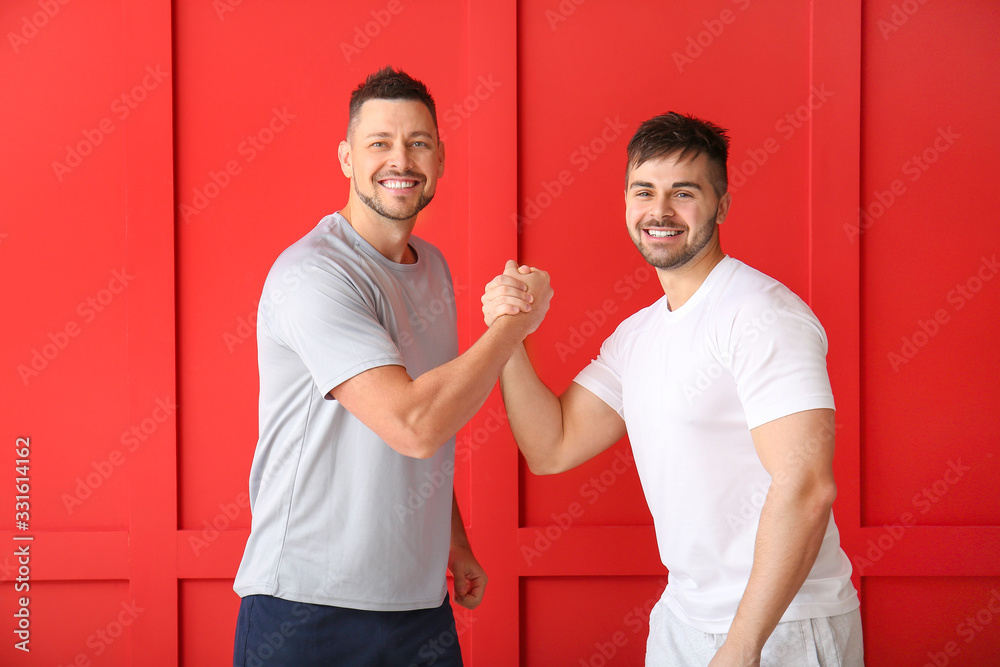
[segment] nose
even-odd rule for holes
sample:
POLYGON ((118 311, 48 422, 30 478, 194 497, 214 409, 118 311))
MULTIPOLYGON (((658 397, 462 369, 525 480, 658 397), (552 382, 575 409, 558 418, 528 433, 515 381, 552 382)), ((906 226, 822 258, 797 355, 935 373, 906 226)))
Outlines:
POLYGON ((651 216, 659 220, 672 217, 674 212, 669 194, 657 197, 650 209, 651 216))
POLYGON ((387 165, 403 173, 411 167, 412 163, 411 157, 409 153, 408 146, 403 142, 396 142, 388 157, 387 165))

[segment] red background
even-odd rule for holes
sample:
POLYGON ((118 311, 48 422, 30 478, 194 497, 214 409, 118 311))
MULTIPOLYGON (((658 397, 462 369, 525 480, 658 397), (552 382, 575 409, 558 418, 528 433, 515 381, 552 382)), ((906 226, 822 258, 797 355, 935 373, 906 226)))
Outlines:
MULTIPOLYGON (((1000 619, 989 604, 1000 597, 1000 514, 997 352, 1000 228, 996 225, 1000 6, 994 2, 715 0, 697 3, 593 0, 320 2, 10 0, 0 7, 4 214, 0 222, 0 288, 6 308, 1 355, 6 518, 0 526, 0 663, 7 665, 223 665, 230 659, 238 598, 230 588, 250 523, 245 494, 256 433, 257 384, 253 318, 265 273, 278 253, 347 199, 335 152, 344 132, 348 94, 367 73, 390 62, 429 83, 448 148, 445 178, 416 230, 447 253, 459 292, 460 335, 465 347, 483 330, 478 304, 482 287, 512 256, 550 270, 557 295, 549 318, 529 344, 543 379, 561 391, 621 319, 655 299, 659 290, 622 229, 624 146, 640 121, 668 109, 694 113, 731 129, 734 205, 722 233, 724 250, 783 281, 810 303, 827 328, 838 419, 836 516, 862 595, 867 665, 987 665, 1000 660, 1000 619), (15 650, 17 547, 30 543, 30 654, 15 650), (15 527, 16 438, 30 437, 30 515, 27 531, 15 527)), ((457 487, 473 544, 491 577, 486 602, 473 613, 458 612, 463 651, 472 666, 641 665, 649 609, 666 582, 626 441, 578 469, 557 477, 535 478, 519 462, 496 396, 461 434, 457 487)))

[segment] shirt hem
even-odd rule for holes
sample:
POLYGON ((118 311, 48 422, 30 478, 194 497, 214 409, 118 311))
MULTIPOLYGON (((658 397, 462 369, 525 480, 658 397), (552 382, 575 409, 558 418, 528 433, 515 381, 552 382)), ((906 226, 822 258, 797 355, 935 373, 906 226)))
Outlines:
POLYGON ((447 587, 439 597, 410 601, 384 601, 362 600, 329 596, 319 596, 305 592, 295 591, 276 590, 274 586, 263 584, 247 584, 234 587, 234 591, 242 598, 251 595, 267 595, 290 601, 368 611, 407 611, 436 608, 442 605, 447 596, 447 587))
MULTIPOLYGON (((778 623, 804 620, 812 618, 824 618, 836 616, 851 612, 860 607, 860 602, 856 594, 847 599, 831 603, 808 602, 800 604, 790 604, 778 623)), ((663 601, 669 610, 682 622, 698 631, 713 634, 728 633, 733 621, 733 617, 717 620, 713 620, 694 618, 687 614, 679 603, 669 591, 669 586, 664 592, 663 601)))

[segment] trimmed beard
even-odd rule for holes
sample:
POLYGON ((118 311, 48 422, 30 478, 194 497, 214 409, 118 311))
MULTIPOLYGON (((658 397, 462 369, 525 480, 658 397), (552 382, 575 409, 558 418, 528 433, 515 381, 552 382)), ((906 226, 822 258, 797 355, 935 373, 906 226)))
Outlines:
POLYGON ((633 242, 648 264, 658 269, 673 269, 684 265, 696 257, 710 242, 718 227, 716 222, 717 213, 702 229, 698 236, 691 239, 691 243, 679 248, 674 252, 665 255, 661 253, 654 253, 642 243, 642 229, 640 228, 637 235, 633 237, 633 242))
POLYGON ((434 195, 426 196, 421 192, 420 196, 412 211, 407 215, 397 215, 392 213, 386 208, 385 204, 380 197, 377 184, 373 190, 374 196, 370 197, 361 192, 357 183, 357 179, 352 179, 354 183, 354 189, 360 200, 367 206, 384 218, 396 221, 404 221, 412 219, 432 201, 434 195))

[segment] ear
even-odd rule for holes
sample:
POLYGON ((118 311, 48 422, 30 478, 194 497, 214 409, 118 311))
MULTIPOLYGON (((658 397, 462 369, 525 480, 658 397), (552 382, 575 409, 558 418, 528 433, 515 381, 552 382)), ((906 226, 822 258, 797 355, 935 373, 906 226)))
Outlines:
POLYGON ((339 144, 338 151, 338 157, 342 171, 345 177, 351 178, 353 175, 353 169, 351 159, 351 148, 349 143, 345 140, 339 144))
POLYGON ((445 144, 443 141, 439 141, 438 146, 438 162, 439 160, 437 178, 441 178, 444 172, 445 152, 445 144))
POLYGON ((718 202, 716 223, 721 224, 724 222, 729 210, 731 202, 731 193, 727 191, 718 202))

